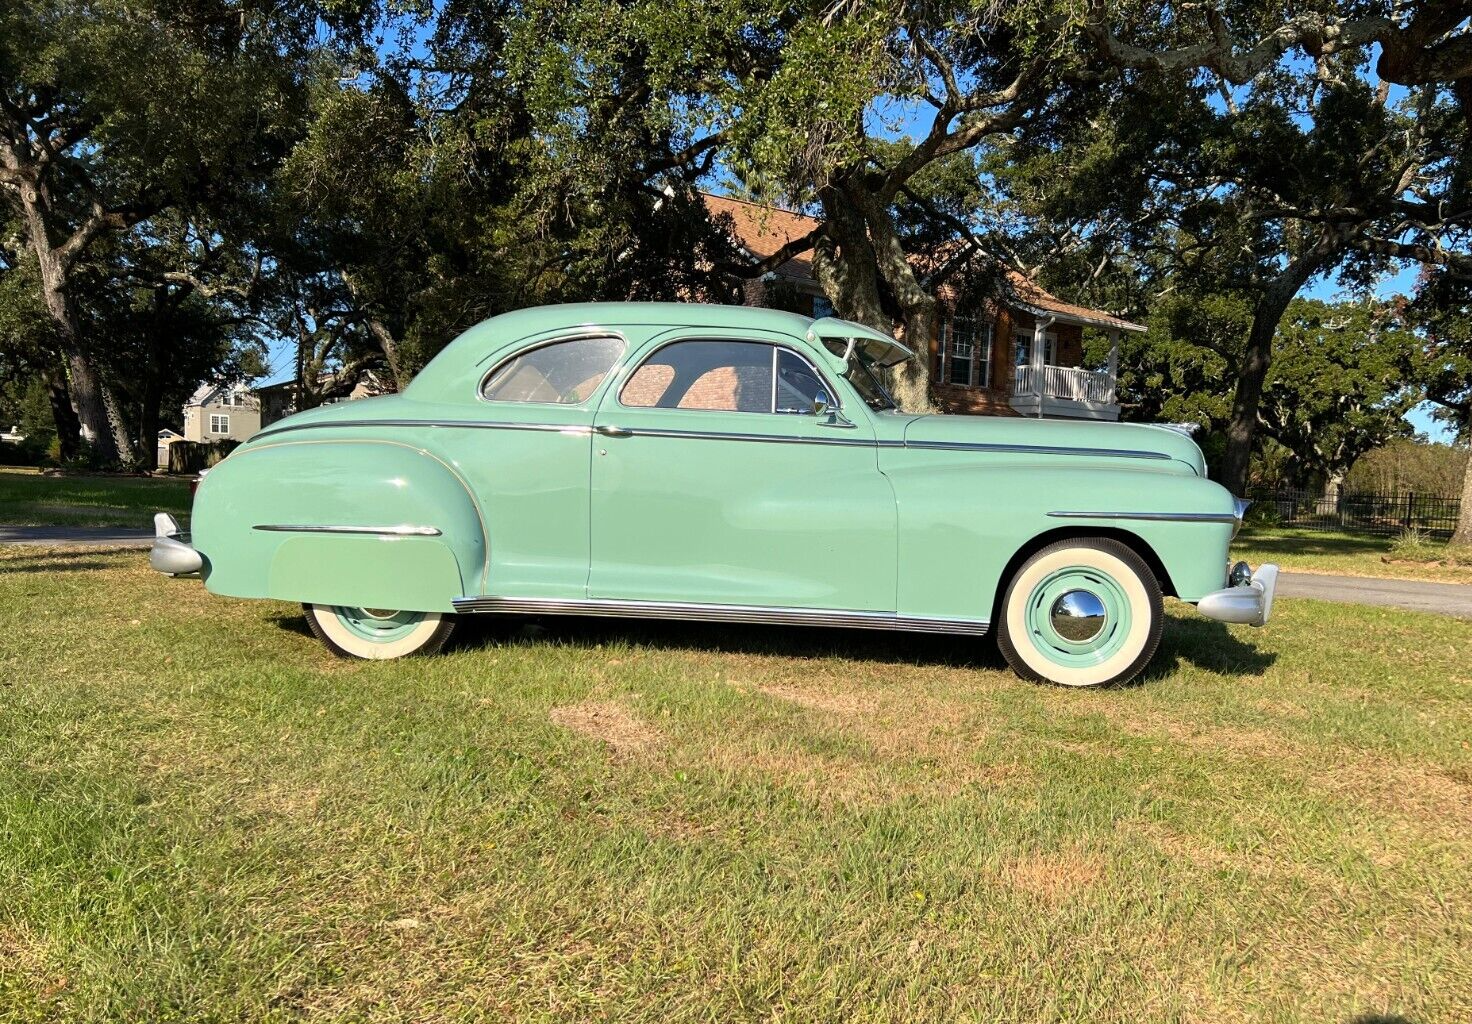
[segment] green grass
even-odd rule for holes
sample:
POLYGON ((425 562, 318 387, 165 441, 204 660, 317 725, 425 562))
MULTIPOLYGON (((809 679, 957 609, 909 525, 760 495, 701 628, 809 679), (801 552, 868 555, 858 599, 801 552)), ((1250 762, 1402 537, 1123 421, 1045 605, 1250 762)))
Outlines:
POLYGON ((1087 693, 1020 683, 976 640, 664 624, 570 622, 479 630, 441 658, 378 664, 335 661, 308 637, 297 607, 211 598, 196 583, 149 574, 139 553, 0 551, 0 1021, 955 1021, 1343 1021, 1380 1013, 1426 1022, 1467 1020, 1472 1007, 1472 622, 1386 610, 1283 600, 1267 630, 1227 629, 1173 605, 1157 667, 1137 686, 1087 693))
POLYGON ((182 518, 188 513, 190 502, 187 480, 175 478, 70 475, 45 477, 35 469, 0 468, 0 525, 129 527, 141 529, 151 528, 153 514, 163 510, 182 518))
MULTIPOLYGON (((1244 559, 1255 566, 1263 562, 1275 562, 1285 570, 1472 584, 1472 558, 1464 562, 1460 556, 1456 565, 1397 560, 1386 562, 1384 558, 1396 558, 1405 549, 1395 550, 1397 538, 1354 535, 1278 527, 1265 527, 1248 525, 1233 544, 1231 557, 1244 559)), ((1428 560, 1446 554, 1446 545, 1428 542, 1421 546, 1428 560)))

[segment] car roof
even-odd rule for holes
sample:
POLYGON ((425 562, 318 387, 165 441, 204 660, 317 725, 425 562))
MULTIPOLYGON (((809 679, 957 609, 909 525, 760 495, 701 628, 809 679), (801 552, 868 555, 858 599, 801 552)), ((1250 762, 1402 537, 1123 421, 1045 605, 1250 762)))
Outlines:
POLYGON ((803 338, 815 320, 796 313, 759 307, 677 302, 589 302, 547 305, 516 310, 493 317, 467 330, 443 349, 415 378, 406 390, 406 395, 430 401, 462 397, 466 380, 478 376, 477 368, 491 356, 526 338, 556 331, 657 325, 745 329, 761 329, 803 338))

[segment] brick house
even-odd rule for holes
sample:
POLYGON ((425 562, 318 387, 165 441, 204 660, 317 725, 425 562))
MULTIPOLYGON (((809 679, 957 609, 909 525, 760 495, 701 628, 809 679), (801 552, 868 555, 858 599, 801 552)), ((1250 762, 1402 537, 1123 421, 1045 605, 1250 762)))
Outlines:
MULTIPOLYGON (((955 309, 953 299, 943 292, 940 297, 943 310, 935 341, 931 344, 932 397, 945 412, 1102 420, 1117 420, 1116 373, 1121 332, 1143 332, 1145 328, 1106 312, 1064 302, 1016 270, 1007 269, 1002 276, 1002 294, 971 309, 955 309), (1083 329, 1095 329, 1111 341, 1107 365, 1093 368, 1083 366, 1083 329)), ((704 194, 705 203, 713 218, 725 225, 737 247, 755 259, 767 258, 787 243, 810 233, 820 222, 813 217, 733 198, 704 194)), ((807 254, 789 260, 762 278, 744 283, 746 304, 777 307, 816 317, 833 313, 814 276, 807 254)))

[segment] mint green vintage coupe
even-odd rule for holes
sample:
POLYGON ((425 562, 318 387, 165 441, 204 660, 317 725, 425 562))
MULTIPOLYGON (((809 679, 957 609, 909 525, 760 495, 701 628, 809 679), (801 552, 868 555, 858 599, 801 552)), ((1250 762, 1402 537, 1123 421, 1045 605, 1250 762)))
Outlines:
POLYGON ((459 617, 468 614, 591 615, 869 628, 995 637, 1008 662, 1024 677, 1083 687, 1129 679, 1150 661, 1163 630, 1162 595, 1172 595, 1225 622, 1263 625, 1271 610, 1277 568, 1228 567, 1228 548, 1246 505, 1206 477, 1201 451, 1179 431, 1150 426, 957 416, 919 416, 898 412, 879 381, 883 368, 912 354, 889 336, 843 320, 740 307, 634 303, 553 306, 514 312, 485 321, 454 341, 399 395, 319 408, 270 425, 211 471, 198 488, 189 536, 160 514, 151 564, 163 573, 200 576, 213 594, 302 602, 310 628, 334 652, 366 659, 438 651, 459 617))

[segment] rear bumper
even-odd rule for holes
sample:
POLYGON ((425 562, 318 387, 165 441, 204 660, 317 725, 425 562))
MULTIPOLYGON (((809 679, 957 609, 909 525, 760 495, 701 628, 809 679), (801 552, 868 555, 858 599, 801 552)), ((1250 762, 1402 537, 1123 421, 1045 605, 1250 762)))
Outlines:
POLYGON ((1197 610, 1206 617, 1229 623, 1261 626, 1267 623, 1271 615, 1278 570, 1276 564, 1261 565, 1245 582, 1205 595, 1197 605, 1197 610))
POLYGON ((185 576, 199 573, 203 566, 203 557, 190 545, 188 536, 173 517, 166 513, 157 513, 155 517, 155 539, 150 552, 150 564, 153 569, 171 576, 185 576))

